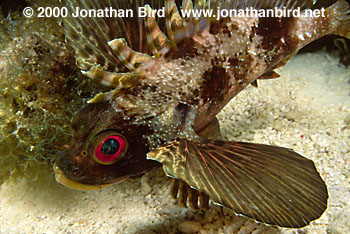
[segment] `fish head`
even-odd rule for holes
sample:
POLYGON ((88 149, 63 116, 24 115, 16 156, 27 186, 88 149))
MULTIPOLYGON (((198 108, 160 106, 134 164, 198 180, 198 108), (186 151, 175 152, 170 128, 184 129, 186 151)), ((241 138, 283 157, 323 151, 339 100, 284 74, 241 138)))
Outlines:
POLYGON ((121 114, 115 111, 110 103, 105 103, 89 104, 75 114, 71 125, 72 131, 72 138, 68 147, 56 157, 54 168, 57 181, 67 187, 80 190, 89 190, 101 188, 111 184, 120 182, 130 177, 139 175, 148 170, 160 164, 151 160, 147 160, 145 156, 149 149, 145 135, 149 134, 153 131, 148 127, 143 125, 134 125, 129 123, 122 118, 121 114))

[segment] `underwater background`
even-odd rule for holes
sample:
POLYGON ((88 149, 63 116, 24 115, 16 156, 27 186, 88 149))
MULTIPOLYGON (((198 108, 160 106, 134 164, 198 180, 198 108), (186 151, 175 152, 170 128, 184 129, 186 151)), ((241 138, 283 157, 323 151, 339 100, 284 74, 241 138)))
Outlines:
MULTIPOLYGON (((0 5, 0 190, 0 233, 202 233, 347 233, 350 229, 350 69, 350 41, 331 36, 311 44, 278 71, 281 77, 277 79, 259 81, 259 88, 248 87, 232 100, 218 116, 224 139, 279 145, 290 148, 314 161, 329 190, 329 207, 323 216, 304 229, 296 230, 270 227, 233 214, 228 210, 213 206, 213 210, 206 212, 197 212, 177 206, 169 195, 170 181, 160 169, 147 173, 141 177, 97 191, 83 192, 68 189, 56 183, 51 169, 54 158, 70 138, 70 122, 73 114, 98 92, 103 91, 99 85, 84 79, 75 65, 74 52, 65 42, 59 18, 24 18, 21 13, 25 6, 56 6, 57 1, 4 1, 0 5)), ((332 1, 318 1, 321 5, 332 1)))

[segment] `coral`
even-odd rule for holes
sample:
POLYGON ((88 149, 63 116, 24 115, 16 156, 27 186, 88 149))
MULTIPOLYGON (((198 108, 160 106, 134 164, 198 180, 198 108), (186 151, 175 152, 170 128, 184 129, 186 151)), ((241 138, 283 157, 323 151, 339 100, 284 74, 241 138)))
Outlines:
MULTIPOLYGON (((0 183, 10 177, 15 178, 22 176, 34 180, 42 168, 47 174, 47 166, 51 166, 55 156, 68 141, 70 134, 70 121, 73 115, 85 102, 89 98, 94 95, 93 93, 96 88, 81 76, 75 65, 73 51, 65 44, 63 31, 58 24, 59 19, 51 18, 22 18, 19 13, 13 12, 6 18, 0 21, 0 38, 2 42, 0 49, 0 183)), ((56 4, 56 1, 46 1, 46 4, 56 4)))

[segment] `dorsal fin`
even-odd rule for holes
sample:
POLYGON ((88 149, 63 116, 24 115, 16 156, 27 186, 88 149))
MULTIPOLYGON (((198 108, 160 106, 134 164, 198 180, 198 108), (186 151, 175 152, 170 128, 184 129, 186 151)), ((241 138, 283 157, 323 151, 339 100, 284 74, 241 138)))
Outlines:
POLYGON ((174 0, 166 0, 165 3, 165 10, 166 24, 166 28, 169 40, 170 40, 171 44, 172 47, 177 48, 176 44, 179 40, 179 38, 176 34, 176 32, 179 33, 181 28, 183 27, 182 20, 177 7, 174 0))
POLYGON ((170 42, 169 41, 165 34, 161 31, 154 15, 151 14, 152 10, 152 8, 148 5, 146 5, 147 10, 148 14, 146 20, 145 18, 145 23, 147 39, 148 45, 154 56, 157 58, 163 55, 169 51, 170 42))
MULTIPOLYGON (((121 10, 119 17, 68 17, 64 19, 64 26, 67 38, 70 42, 77 52, 77 62, 79 67, 84 70, 88 70, 93 66, 99 64, 107 70, 117 72, 127 72, 130 66, 125 61, 121 61, 112 49, 108 46, 107 42, 119 38, 124 38, 130 48, 141 53, 145 53, 150 54, 156 51, 149 46, 151 38, 164 42, 166 37, 164 33, 166 28, 167 35, 173 47, 182 40, 195 34, 202 29, 198 26, 199 21, 193 18, 181 18, 175 0, 136 0, 132 1, 120 0, 92 0, 88 1, 66 0, 66 6, 71 13, 75 12, 76 7, 83 9, 104 9, 110 7, 117 10, 121 10), (151 35, 147 41, 147 35, 143 19, 137 16, 137 12, 138 7, 142 7, 146 4, 155 9, 166 8, 166 27, 160 26, 157 20, 164 20, 150 17, 145 21, 151 28, 151 35), (125 15, 131 12, 135 13, 132 15, 125 15)), ((182 9, 186 10, 197 9, 211 9, 216 10, 217 7, 224 8, 239 8, 250 7, 259 8, 282 7, 291 8, 299 6, 310 7, 314 4, 315 0, 213 0, 182 0, 182 9)), ((165 47, 163 44, 159 46, 158 51, 165 47)))
POLYGON ((249 7, 260 8, 283 7, 290 8, 301 7, 311 7, 316 0, 198 0, 117 0, 91 0, 87 1, 65 0, 67 9, 71 12, 70 16, 64 19, 63 23, 67 39, 76 51, 76 57, 77 65, 89 76, 105 85, 109 85, 117 89, 112 94, 98 100, 108 99, 119 93, 119 89, 130 88, 136 85, 141 77, 138 68, 150 60, 166 55, 169 51, 177 49, 184 40, 198 35, 209 28, 215 17, 209 18, 182 17, 179 11, 180 7, 184 10, 217 10, 217 8, 244 8, 249 7), (73 17, 76 8, 101 10, 106 9, 114 9, 117 16, 91 17, 73 17), (145 7, 149 13, 154 9, 165 9, 165 19, 149 15, 143 19, 138 16, 139 7, 145 7))

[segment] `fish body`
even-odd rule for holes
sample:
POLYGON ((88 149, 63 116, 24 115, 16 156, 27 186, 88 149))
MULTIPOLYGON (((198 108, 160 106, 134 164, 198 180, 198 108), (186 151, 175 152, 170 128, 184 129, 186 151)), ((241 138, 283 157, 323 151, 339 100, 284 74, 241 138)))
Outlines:
MULTIPOLYGON (((334 33, 346 37, 350 36, 349 4, 342 0, 326 9, 324 17, 229 17, 219 19, 209 18, 181 17, 178 5, 173 1, 95 1, 85 4, 78 1, 67 1, 68 9, 113 7, 117 9, 136 9, 141 6, 148 10, 165 8, 165 18, 157 18, 151 14, 145 18, 112 19, 108 18, 67 18, 64 23, 67 38, 77 53, 77 64, 87 76, 105 85, 113 87, 112 91, 98 95, 85 107, 77 113, 72 123, 73 136, 69 147, 57 157, 55 165, 56 180, 71 188, 86 189, 100 187, 139 175, 152 168, 162 165, 166 174, 175 179, 171 192, 185 207, 188 202, 192 208, 198 208, 198 198, 203 208, 209 197, 215 203, 231 208, 236 212, 266 223, 286 227, 301 227, 318 218, 326 209, 328 196, 327 188, 312 162, 291 150, 280 147, 250 143, 221 141, 219 127, 216 116, 228 102, 249 84, 256 85, 256 79, 274 78, 279 76, 273 70, 283 65, 305 45, 322 36, 334 33)), ((218 1, 198 1, 182 0, 181 9, 225 9, 251 7, 256 9, 308 7, 308 1, 218 1)))

